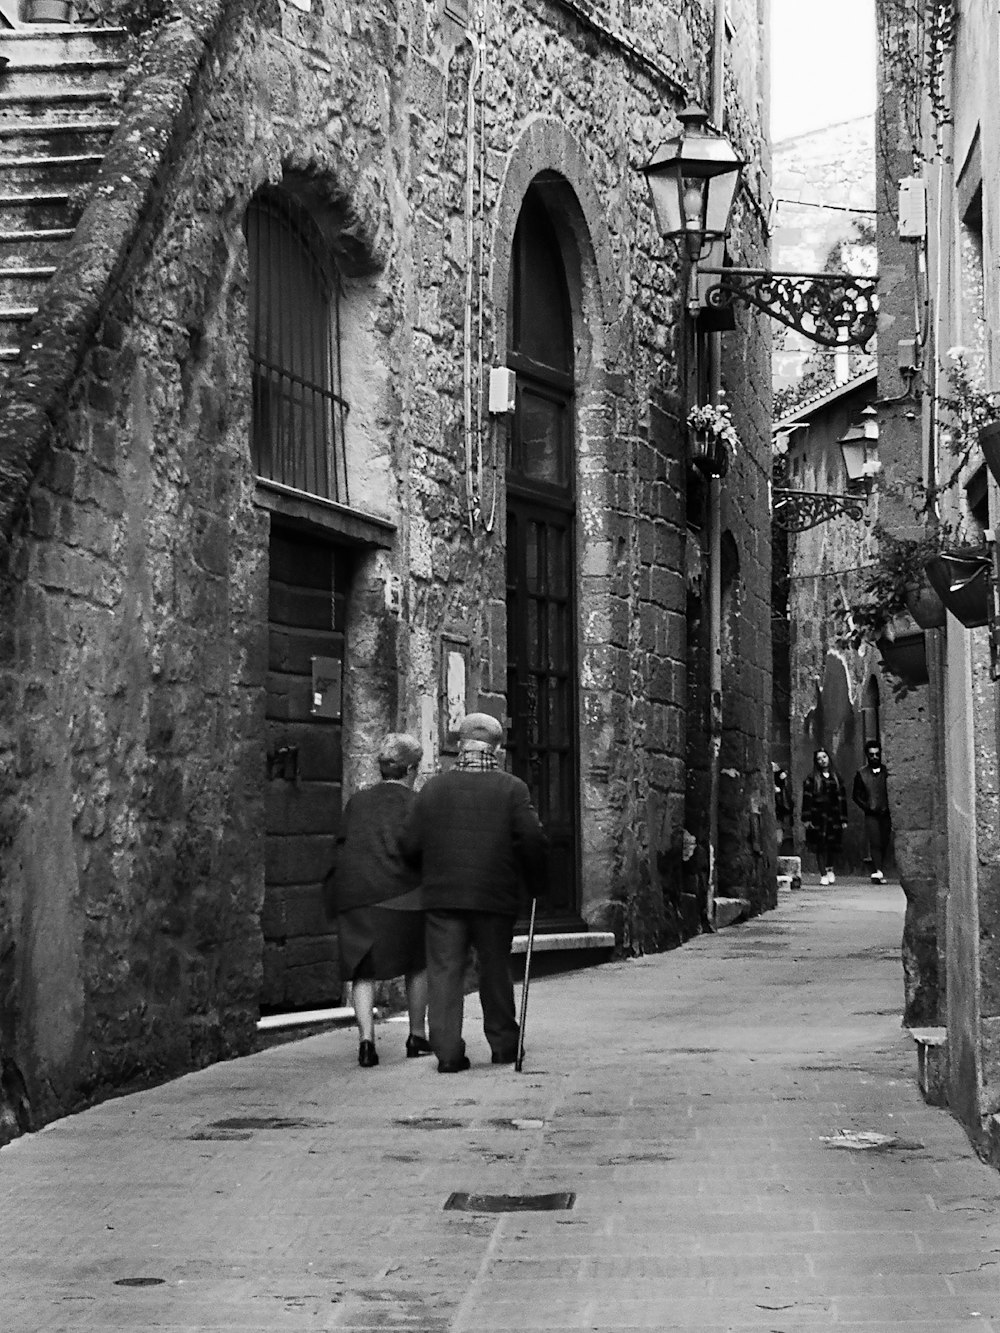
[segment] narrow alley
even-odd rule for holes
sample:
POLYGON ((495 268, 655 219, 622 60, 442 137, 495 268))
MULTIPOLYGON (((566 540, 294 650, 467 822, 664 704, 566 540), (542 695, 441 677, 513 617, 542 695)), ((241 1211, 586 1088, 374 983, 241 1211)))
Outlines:
POLYGON ((976 1159, 958 1123, 918 1097, 912 1040, 899 1026, 901 891, 853 881, 783 896, 777 912, 670 953, 550 979, 532 985, 525 1072, 491 1067, 473 1000, 467 1008, 472 1071, 442 1078, 432 1062, 404 1059, 404 1027, 390 1021, 379 1026, 380 1067, 358 1069, 353 1030, 336 1030, 234 1060, 63 1119, 2 1149, 0 1328, 7 1333, 152 1329, 286 1333, 319 1330, 709 1329, 795 1333, 812 1328, 1000 1330, 1000 1178, 976 1159), (445 1207, 451 1195, 572 1195, 569 1208, 498 1213, 445 1207))

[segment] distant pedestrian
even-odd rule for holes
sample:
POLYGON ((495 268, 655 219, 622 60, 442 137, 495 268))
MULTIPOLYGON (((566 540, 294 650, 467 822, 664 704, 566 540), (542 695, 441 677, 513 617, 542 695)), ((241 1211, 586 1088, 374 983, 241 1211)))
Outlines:
POLYGON ((772 760, 772 774, 773 778, 775 815, 779 834, 779 844, 783 847, 790 827, 794 821, 794 804, 788 772, 776 762, 772 760))
POLYGON ((342 976, 352 982, 352 999, 360 1037, 358 1062, 367 1069, 380 1063, 374 1040, 375 981, 404 975, 409 1016, 409 1034, 405 1047, 407 1058, 428 1055, 431 1049, 426 1034, 427 988, 423 916, 418 873, 403 859, 398 837, 414 798, 412 789, 422 754, 422 745, 409 734, 391 733, 385 736, 376 755, 382 781, 353 795, 345 806, 335 846, 334 864, 325 882, 327 912, 337 915, 342 976))
POLYGON ((866 764, 855 775, 852 792, 852 800, 864 813, 865 825, 872 865, 871 882, 884 884, 884 870, 891 832, 891 820, 888 800, 887 771, 883 764, 881 748, 879 742, 871 741, 865 745, 866 764))
POLYGON ((467 714, 459 728, 460 753, 454 769, 430 778, 415 798, 400 841, 404 854, 421 867, 427 950, 430 1042, 438 1058, 439 1073, 461 1072, 470 1066, 462 1036, 465 976, 470 945, 476 948, 484 1029, 495 1065, 515 1062, 519 1037, 510 967, 510 954, 515 922, 526 896, 543 896, 547 840, 524 781, 500 769, 496 752, 503 739, 502 725, 489 714, 467 714))
POLYGON ((847 824, 847 805, 845 787, 838 774, 832 768, 828 752, 821 748, 814 752, 813 769, 803 782, 801 814, 806 831, 807 845, 816 853, 822 872, 820 883, 826 885, 835 883, 834 862, 835 855, 841 844, 844 830, 847 824))

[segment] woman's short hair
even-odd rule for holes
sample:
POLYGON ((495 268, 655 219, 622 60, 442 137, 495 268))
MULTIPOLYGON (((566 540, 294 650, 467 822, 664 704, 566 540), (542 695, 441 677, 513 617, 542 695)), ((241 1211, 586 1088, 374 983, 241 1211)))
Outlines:
POLYGON ((385 736, 380 744, 376 757, 382 778, 387 780, 402 779, 409 769, 419 764, 423 754, 423 747, 415 737, 406 733, 390 733, 385 736))

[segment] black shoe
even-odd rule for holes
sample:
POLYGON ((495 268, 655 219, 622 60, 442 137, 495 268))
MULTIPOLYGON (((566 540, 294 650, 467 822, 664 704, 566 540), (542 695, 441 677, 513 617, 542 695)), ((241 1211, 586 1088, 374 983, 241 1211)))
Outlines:
POLYGON ((406 1040, 405 1047, 407 1058, 415 1058, 425 1056, 431 1054, 432 1049, 429 1041, 425 1038, 416 1034, 411 1033, 406 1040))
POLYGON ((458 1060, 445 1062, 439 1061, 438 1068, 438 1073, 454 1073, 463 1072, 469 1069, 471 1065, 471 1061, 466 1055, 462 1055, 458 1060))
POLYGON ((373 1041, 363 1040, 359 1043, 358 1061, 359 1065, 364 1068, 370 1068, 379 1065, 379 1058, 373 1041))
POLYGON ((492 1055, 491 1060, 494 1065, 504 1065, 516 1063, 517 1055, 516 1050, 509 1053, 495 1051, 492 1055))

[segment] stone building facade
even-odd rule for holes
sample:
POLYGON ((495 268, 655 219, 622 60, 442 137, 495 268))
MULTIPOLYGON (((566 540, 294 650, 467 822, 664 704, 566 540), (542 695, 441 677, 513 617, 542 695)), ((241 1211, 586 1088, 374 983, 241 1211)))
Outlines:
MULTIPOLYGON (((879 259, 881 280, 880 381, 883 463, 901 485, 885 510, 889 530, 906 535, 916 529, 912 504, 906 503, 906 487, 933 488, 931 517, 950 524, 961 543, 984 544, 992 556, 998 501, 996 483, 986 468, 975 430, 963 441, 957 433, 962 399, 953 376, 961 348, 974 392, 988 395, 1000 389, 997 184, 1000 180, 995 72, 1000 26, 995 8, 980 0, 912 7, 881 0, 879 11, 881 78, 880 108, 879 259), (909 396, 899 370, 916 342, 917 374, 909 396), (898 208, 897 190, 908 181, 906 208, 898 208), (926 208, 911 205, 925 191, 926 208)), ((949 611, 944 628, 925 631, 929 682, 894 719, 890 761, 906 778, 898 797, 907 813, 905 864, 909 915, 920 919, 936 947, 925 954, 926 1024, 938 1024, 945 1044, 932 1049, 943 1064, 948 1103, 981 1151, 998 1160, 1000 1097, 1000 964, 996 952, 998 874, 997 687, 991 667, 990 626, 968 628, 949 611)))
MULTIPOLYGON (((755 169, 741 195, 731 248, 741 264, 762 265, 767 245, 766 40, 763 0, 577 3, 573 0, 344 4, 181 0, 163 16, 128 12, 133 70, 102 165, 9 375, 0 425, 4 546, 0 851, 0 1107, 7 1136, 133 1078, 163 1075, 250 1048, 260 1010, 330 1003, 339 997, 334 928, 323 916, 319 888, 344 794, 373 779, 372 746, 386 729, 419 734, 427 772, 451 761, 455 722, 466 708, 485 708, 508 720, 508 763, 530 781, 554 844, 546 928, 612 928, 623 951, 662 949, 685 935, 682 828, 702 834, 688 761, 702 727, 700 586, 704 561, 703 502, 686 462, 683 302, 675 260, 655 231, 639 169, 688 99, 706 100, 721 24, 727 130, 755 169), (490 370, 515 371, 514 409, 489 411, 490 370)), ((765 321, 745 313, 726 343, 723 377, 744 444, 726 484, 726 719, 720 884, 761 910, 774 901, 773 827, 767 778, 769 361, 765 321)))

